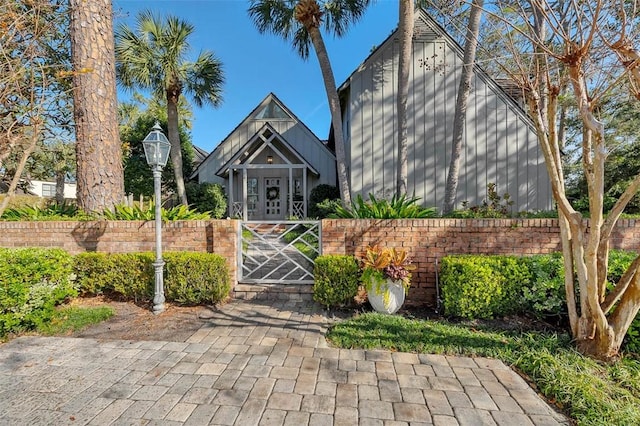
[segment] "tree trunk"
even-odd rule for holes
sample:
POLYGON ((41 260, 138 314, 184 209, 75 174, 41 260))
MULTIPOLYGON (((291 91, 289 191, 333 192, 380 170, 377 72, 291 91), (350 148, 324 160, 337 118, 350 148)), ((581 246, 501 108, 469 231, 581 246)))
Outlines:
POLYGON ((30 142, 25 148, 22 154, 14 175, 11 181, 7 192, 4 198, 0 204, 0 218, 8 206, 10 201, 14 194, 28 159, 36 147, 38 139, 40 136, 40 130, 37 125, 33 125, 33 131, 30 142))
POLYGON ((346 164, 346 156, 340 103, 333 73, 326 48, 321 34, 317 26, 308 26, 306 28, 309 34, 317 56, 321 70, 328 99, 332 120, 332 126, 334 134, 338 177, 342 203, 346 207, 351 207, 351 196, 349 180, 346 164))
POLYGON ((63 204, 65 200, 64 194, 65 184, 66 173, 58 171, 55 176, 56 185, 55 198, 57 204, 63 204))
POLYGON ((474 67, 478 42, 480 24, 483 8, 484 0, 473 0, 471 6, 470 16, 467 29, 464 52, 461 78, 456 101, 456 105, 453 128, 451 156, 445 189, 445 198, 443 210, 443 214, 449 214, 454 210, 456 201, 456 195, 459 178, 460 160, 462 149, 462 143, 468 103, 468 98, 470 93, 471 81, 474 75, 474 67))
POLYGON ((86 211, 100 211, 113 208, 116 204, 121 203, 124 195, 124 181, 121 146, 118 130, 113 25, 111 0, 70 0, 71 18, 71 37, 72 59, 74 75, 73 82, 74 115, 76 138, 77 184, 78 206, 86 211))
POLYGON ((398 158, 397 173, 396 194, 399 196, 406 195, 408 184, 408 129, 407 110, 409 83, 410 66, 412 54, 412 47, 414 27, 414 0, 399 0, 399 21, 400 47, 398 67, 397 107, 398 129, 398 158))
POLYGON ((167 123, 168 133, 168 138, 171 144, 171 159, 174 170, 174 174, 176 183, 178 196, 182 205, 189 207, 185 188, 183 173, 183 166, 182 153, 178 125, 178 114, 177 107, 180 94, 179 89, 169 89, 167 92, 167 113, 168 119, 167 123))

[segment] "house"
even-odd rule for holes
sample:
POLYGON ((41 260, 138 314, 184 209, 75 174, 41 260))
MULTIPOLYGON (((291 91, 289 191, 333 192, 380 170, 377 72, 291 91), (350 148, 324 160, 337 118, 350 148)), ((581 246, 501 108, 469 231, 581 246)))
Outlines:
MULTIPOLYGON (((41 197, 48 198, 55 198, 56 192, 56 183, 54 182, 35 180, 29 180, 29 184, 28 191, 34 195, 41 197)), ((64 199, 76 199, 76 182, 65 182, 64 187, 64 199)))
MULTIPOLYGON (((269 94, 201 163, 192 176, 202 182, 218 182, 227 190, 230 216, 258 220, 280 220, 290 216, 305 217, 310 190, 318 184, 336 185, 336 168, 332 134, 325 145, 273 94, 269 94)), ((510 194, 514 212, 552 209, 552 199, 549 181, 533 124, 516 100, 480 68, 476 67, 469 100, 464 135, 457 199, 458 207, 465 201, 472 205, 480 205, 486 197, 489 182, 496 184, 498 192, 510 194)), ((463 50, 425 11, 418 9, 416 14, 408 107, 409 174, 408 193, 419 197, 423 206, 442 208, 451 148, 454 113, 463 57, 463 50)), ((397 147, 396 89, 399 33, 396 29, 339 87, 342 109, 348 171, 352 193, 367 196, 370 192, 379 197, 392 195, 396 185, 397 147)))
MULTIPOLYGON (((486 197, 488 183, 496 183, 499 194, 508 193, 511 197, 514 212, 552 209, 552 195, 543 156, 538 144, 534 126, 518 102, 476 65, 468 103, 457 196, 458 208, 464 200, 471 205, 480 205, 486 197)), ((463 49, 424 10, 416 9, 408 104, 408 193, 420 197, 422 205, 442 208, 451 150, 456 98, 463 60, 463 49)), ((355 70, 339 88, 343 112, 343 122, 351 189, 353 194, 388 196, 395 190, 397 158, 397 121, 395 116, 399 44, 399 33, 397 29, 355 70)), ((506 85, 516 95, 522 94, 506 85)))
POLYGON ((307 216, 308 197, 312 188, 320 184, 336 185, 336 161, 334 153, 271 92, 198 166, 191 177, 201 182, 211 182, 223 185, 228 195, 229 216, 258 220, 280 220, 294 216, 302 218, 307 216))

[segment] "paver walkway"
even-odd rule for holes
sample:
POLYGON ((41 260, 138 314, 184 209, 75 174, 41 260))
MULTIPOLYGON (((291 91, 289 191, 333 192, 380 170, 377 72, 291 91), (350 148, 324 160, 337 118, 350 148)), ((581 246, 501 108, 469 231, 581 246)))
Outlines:
POLYGON ((376 351, 328 348, 323 336, 328 322, 319 309, 301 304, 256 301, 231 303, 212 313, 208 323, 184 342, 103 340, 72 338, 22 337, 0 346, 0 424, 19 425, 207 425, 424 425, 546 425, 569 424, 566 418, 556 413, 515 373, 499 361, 483 358, 469 358, 376 351))

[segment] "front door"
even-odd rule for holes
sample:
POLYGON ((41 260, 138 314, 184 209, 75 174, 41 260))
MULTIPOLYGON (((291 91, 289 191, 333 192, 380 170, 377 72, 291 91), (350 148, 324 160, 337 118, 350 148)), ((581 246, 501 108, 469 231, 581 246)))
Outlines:
POLYGON ((283 178, 265 178, 264 182, 265 198, 265 219, 276 220, 280 220, 284 218, 284 213, 282 199, 283 201, 283 193, 282 188, 283 178))

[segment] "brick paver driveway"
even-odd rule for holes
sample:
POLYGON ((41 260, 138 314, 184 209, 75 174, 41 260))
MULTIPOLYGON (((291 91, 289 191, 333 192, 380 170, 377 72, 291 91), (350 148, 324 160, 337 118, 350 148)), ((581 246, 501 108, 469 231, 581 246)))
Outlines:
POLYGON ((544 425, 569 424, 566 418, 556 413, 515 373, 499 361, 483 358, 469 358, 328 348, 323 336, 328 321, 317 307, 289 302, 232 302, 213 313, 208 323, 184 342, 102 340, 78 338, 22 337, 0 346, 0 424, 21 425, 176 425, 180 424, 199 425, 410 425, 544 425))

